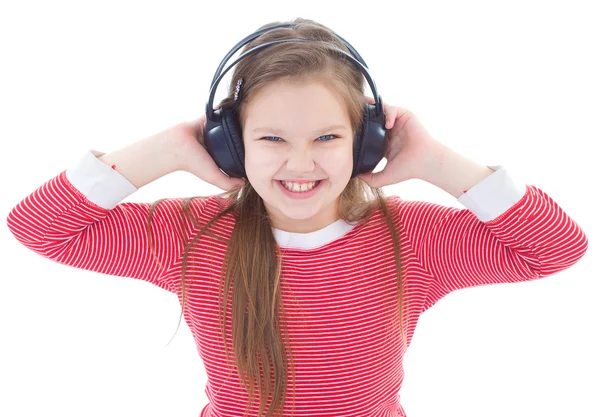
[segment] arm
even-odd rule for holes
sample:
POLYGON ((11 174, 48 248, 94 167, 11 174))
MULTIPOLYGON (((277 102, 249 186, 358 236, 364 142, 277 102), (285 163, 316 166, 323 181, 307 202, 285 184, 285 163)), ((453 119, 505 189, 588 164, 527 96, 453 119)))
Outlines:
POLYGON ((163 131, 144 139, 133 143, 123 148, 107 154, 93 151, 98 160, 111 167, 114 165, 114 169, 121 174, 133 187, 128 190, 125 187, 124 190, 132 192, 165 175, 182 169, 182 159, 178 152, 180 146, 169 131, 163 131))
POLYGON ((541 189, 517 181, 501 166, 483 167, 446 148, 440 148, 445 153, 435 158, 437 164, 429 170, 430 174, 422 178, 454 195, 466 208, 461 209, 419 201, 400 201, 398 206, 401 217, 401 224, 420 263, 433 278, 428 284, 424 310, 449 293, 457 289, 488 284, 525 281, 545 277, 566 269, 576 263, 586 252, 588 245, 587 237, 574 220, 568 216, 556 202, 541 189))
MULTIPOLYGON (((151 137, 112 153, 87 152, 75 166, 62 172, 42 185, 19 203, 10 211, 7 220, 8 227, 19 242, 28 248, 52 260, 66 265, 111 275, 142 279, 172 292, 177 291, 173 283, 164 281, 164 275, 179 258, 193 226, 189 221, 183 221, 180 214, 182 199, 167 199, 159 203, 153 215, 150 239, 147 230, 150 203, 118 203, 147 183, 167 173, 177 170, 177 162, 173 154, 164 151, 169 142, 169 138, 151 137), (137 185, 132 184, 119 170, 131 177, 137 185), (156 253, 157 261, 150 249, 151 239, 156 253), (107 164, 116 164, 115 170, 107 164)), ((208 200, 196 200, 190 207, 195 218, 199 217, 208 200)))
POLYGON ((423 167, 417 177, 444 190, 456 198, 458 198, 469 189, 490 175, 494 173, 494 170, 487 166, 478 163, 458 153, 441 143, 436 141, 432 151, 431 156, 427 161, 427 165, 423 167))

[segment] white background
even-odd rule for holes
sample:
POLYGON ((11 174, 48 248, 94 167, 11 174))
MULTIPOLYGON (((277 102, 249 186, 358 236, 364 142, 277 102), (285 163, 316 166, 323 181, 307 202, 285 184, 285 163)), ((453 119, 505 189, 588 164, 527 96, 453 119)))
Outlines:
MULTIPOLYGON (((336 3, 304 1, 294 8, 285 2, 115 1, 6 1, 0 11, 0 38, 3 62, 0 68, 2 216, 43 183, 75 163, 89 149, 111 152, 181 121, 199 117, 204 110, 210 81, 221 59, 233 45, 264 23, 306 17, 327 25, 351 43, 365 59, 385 102, 412 110, 435 138, 485 165, 504 165, 516 179, 542 188, 583 228, 591 244, 586 255, 573 267, 539 281, 468 288, 449 295, 422 316, 404 362, 406 376, 400 395, 408 417, 470 416, 553 417, 600 417, 598 278, 597 221, 598 163, 600 96, 600 16, 593 1, 439 1, 336 3)), ((18 244, 4 223, 0 230, 2 249, 0 300, 0 416, 197 416, 206 403, 204 368, 185 321, 168 347, 179 320, 180 305, 174 295, 141 281, 79 270, 47 260, 18 244)), ((128 197, 127 201, 153 201, 157 198, 214 194, 221 191, 186 172, 176 172, 161 178, 128 197)), ((388 193, 462 208, 454 197, 419 179, 384 188, 388 193)), ((231 70, 222 82, 216 97, 222 99, 231 70)))

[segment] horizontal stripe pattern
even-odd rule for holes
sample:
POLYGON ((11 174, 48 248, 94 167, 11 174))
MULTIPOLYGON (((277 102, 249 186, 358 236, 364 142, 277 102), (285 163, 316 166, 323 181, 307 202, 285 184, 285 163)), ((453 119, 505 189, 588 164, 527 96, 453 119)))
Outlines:
MULTIPOLYGON (((406 415, 400 403, 399 393, 404 377, 402 362, 407 346, 402 346, 400 325, 396 315, 396 278, 392 242, 381 213, 377 211, 367 223, 355 227, 337 239, 312 249, 282 247, 283 261, 281 288, 285 311, 281 316, 282 325, 288 329, 296 373, 294 416, 344 416, 401 417, 406 415)), ((571 266, 586 253, 588 241, 580 227, 541 189, 527 184, 525 195, 501 215, 487 222, 480 221, 472 211, 419 201, 404 201, 395 195, 390 197, 396 209, 394 223, 400 239, 404 277, 405 310, 404 325, 409 345, 420 315, 452 291, 473 286, 533 280, 554 274, 571 266)), ((110 210, 93 203, 70 182, 64 171, 42 185, 13 208, 7 217, 7 225, 18 241, 35 252, 62 264, 106 274, 144 280, 181 297, 178 289, 184 245, 199 228, 178 214, 183 199, 165 199, 154 212, 152 237, 160 264, 155 262, 146 233, 150 203, 120 203, 110 210)), ((190 252, 186 276, 190 282, 186 319, 196 341, 209 380, 205 390, 209 403, 202 409, 201 417, 242 416, 248 400, 231 357, 228 364, 218 320, 219 276, 226 250, 226 243, 205 234, 190 252)), ((195 200, 190 209, 201 227, 219 211, 217 195, 204 200, 195 200)), ((231 234, 236 221, 231 214, 218 220, 211 231, 226 239, 231 234)), ((292 381, 290 368, 285 416, 292 416, 292 381)), ((227 343, 231 353, 231 313, 229 309, 227 320, 227 343)), ((257 415, 258 407, 255 403, 250 415, 257 415)))

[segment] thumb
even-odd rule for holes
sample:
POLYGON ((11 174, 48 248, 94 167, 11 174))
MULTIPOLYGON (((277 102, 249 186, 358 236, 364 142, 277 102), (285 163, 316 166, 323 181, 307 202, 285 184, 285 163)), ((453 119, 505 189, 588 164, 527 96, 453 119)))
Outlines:
POLYGON ((213 182, 213 186, 214 185, 223 190, 230 191, 236 188, 240 187, 244 185, 244 180, 237 178, 232 178, 228 177, 224 174, 221 174, 218 181, 213 182))
POLYGON ((204 124, 206 120, 206 114, 204 114, 198 118, 191 121, 196 133, 196 137, 201 137, 199 136, 203 135, 204 124))
POLYGON ((229 189, 233 189, 235 187, 242 187, 244 186, 246 182, 244 179, 240 178, 229 178, 229 181, 230 185, 229 189))
POLYGON ((368 173, 359 175, 358 177, 364 181, 368 183, 367 184, 373 188, 379 188, 382 178, 382 172, 377 172, 379 173, 368 173))

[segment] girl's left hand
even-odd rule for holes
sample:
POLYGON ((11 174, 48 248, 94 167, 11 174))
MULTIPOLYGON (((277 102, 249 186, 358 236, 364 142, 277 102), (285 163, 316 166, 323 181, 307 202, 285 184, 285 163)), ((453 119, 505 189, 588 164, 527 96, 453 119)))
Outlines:
MULTIPOLYGON (((384 169, 379 172, 358 175, 358 177, 368 183, 371 187, 376 188, 395 184, 410 179, 422 177, 422 172, 430 167, 441 144, 432 137, 413 113, 406 109, 383 103, 386 125, 387 144, 384 156, 387 161, 384 169)), ((375 98, 364 96, 365 102, 375 105, 375 98)))

